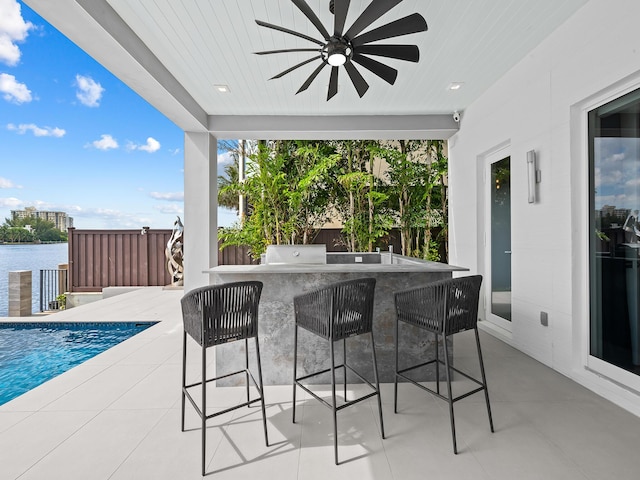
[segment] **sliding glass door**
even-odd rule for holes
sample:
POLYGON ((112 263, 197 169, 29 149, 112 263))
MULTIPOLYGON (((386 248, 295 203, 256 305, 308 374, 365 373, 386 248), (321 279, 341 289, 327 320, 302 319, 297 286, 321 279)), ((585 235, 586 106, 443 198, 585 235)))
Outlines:
POLYGON ((599 107, 589 112, 590 213, 589 232, 590 262, 590 354, 606 363, 640 375, 640 144, 640 89, 599 107))

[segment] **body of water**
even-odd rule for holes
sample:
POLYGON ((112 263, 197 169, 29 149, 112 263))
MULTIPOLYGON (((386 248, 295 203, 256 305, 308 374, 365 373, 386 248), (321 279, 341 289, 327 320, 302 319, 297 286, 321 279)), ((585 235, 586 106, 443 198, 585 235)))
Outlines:
POLYGON ((10 271, 27 270, 32 271, 32 309, 34 313, 39 311, 39 293, 40 269, 57 269, 59 264, 68 263, 68 243, 58 244, 0 245, 0 317, 8 317, 8 279, 10 271))

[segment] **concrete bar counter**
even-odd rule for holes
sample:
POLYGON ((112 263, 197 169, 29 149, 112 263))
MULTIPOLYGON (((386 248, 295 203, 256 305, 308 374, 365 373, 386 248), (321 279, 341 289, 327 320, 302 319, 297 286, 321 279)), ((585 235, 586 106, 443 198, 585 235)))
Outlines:
MULTIPOLYGON (((265 384, 276 385, 292 384, 292 372, 294 325, 293 299, 296 295, 340 281, 363 277, 372 277, 376 279, 373 332, 381 382, 393 382, 395 355, 394 347, 395 321, 394 292, 415 287, 452 276, 452 272, 463 272, 469 269, 394 254, 390 252, 374 253, 322 253, 325 257, 316 263, 305 263, 310 256, 317 260, 317 250, 306 248, 311 246, 293 245, 278 247, 279 253, 290 254, 290 259, 256 265, 220 266, 209 269, 212 284, 252 280, 262 281, 264 285, 260 304, 259 335, 263 373, 265 384)), ((305 372, 315 371, 329 366, 328 343, 301 329, 299 341, 298 366, 305 372)), ((369 378, 373 380, 369 335, 346 339, 348 363, 369 378)), ((433 353, 434 339, 423 332, 419 334, 420 341, 416 342, 416 332, 402 325, 400 343, 404 358, 419 359, 433 353), (403 346, 411 335, 413 341, 403 346)), ((216 368, 219 373, 229 371, 244 358, 242 341, 216 349, 216 368)), ((341 362, 342 348, 339 342, 336 346, 336 363, 341 362)), ((421 380, 433 375, 426 369, 421 380)), ((318 379, 322 383, 329 383, 329 376, 318 379)))

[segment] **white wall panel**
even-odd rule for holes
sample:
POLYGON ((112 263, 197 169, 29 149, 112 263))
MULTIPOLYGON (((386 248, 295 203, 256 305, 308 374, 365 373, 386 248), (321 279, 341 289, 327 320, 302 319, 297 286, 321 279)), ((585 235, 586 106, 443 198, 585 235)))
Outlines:
POLYGON ((463 266, 482 265, 482 212, 469 207, 473 195, 480 203, 482 185, 477 176, 477 163, 483 152, 509 139, 511 152, 513 313, 512 343, 525 352, 640 415, 640 396, 606 379, 585 370, 587 308, 575 309, 575 305, 586 305, 588 298, 584 278, 576 278, 587 271, 583 226, 589 209, 583 199, 574 200, 575 195, 584 196, 584 181, 588 160, 579 139, 572 138, 572 107, 632 75, 640 88, 640 39, 636 22, 640 15, 640 2, 632 0, 591 0, 472 104, 464 113, 460 131, 450 140, 450 206, 455 219, 450 228, 451 263, 463 266), (536 150, 542 175, 538 204, 528 204, 526 200, 526 150, 536 150), (549 312, 549 327, 540 326, 539 311, 549 312))

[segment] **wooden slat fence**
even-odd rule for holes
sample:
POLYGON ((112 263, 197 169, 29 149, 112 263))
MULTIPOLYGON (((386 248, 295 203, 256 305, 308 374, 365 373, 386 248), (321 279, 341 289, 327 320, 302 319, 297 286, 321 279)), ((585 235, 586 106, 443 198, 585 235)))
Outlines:
MULTIPOLYGON (((158 230, 146 229, 144 236, 140 230, 80 230, 69 228, 69 268, 68 287, 70 292, 100 292, 104 287, 119 286, 162 286, 171 284, 171 279, 166 267, 165 248, 173 230, 158 230)), ((218 252, 218 265, 248 265, 260 263, 249 256, 249 248, 245 246, 229 246, 218 252)), ((340 241, 340 229, 327 229, 320 232, 313 243, 326 243, 328 251, 347 251, 340 241)), ((400 242, 395 231, 390 234, 388 241, 395 245, 398 253, 400 242)))
POLYGON ((69 292, 100 292, 104 287, 117 286, 163 286, 172 283, 165 264, 165 248, 173 230, 149 230, 143 235, 140 230, 77 230, 72 227, 69 231, 69 292))
POLYGON ((252 265, 259 264, 259 260, 253 260, 249 253, 250 249, 246 246, 228 246, 218 251, 218 265, 252 265))

